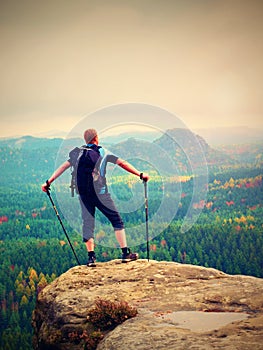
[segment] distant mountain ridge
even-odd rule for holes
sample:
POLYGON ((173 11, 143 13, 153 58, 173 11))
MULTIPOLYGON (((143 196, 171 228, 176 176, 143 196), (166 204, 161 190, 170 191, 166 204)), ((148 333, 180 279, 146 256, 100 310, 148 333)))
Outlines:
MULTIPOLYGON (((173 129, 167 130, 165 134, 155 140, 151 143, 133 138, 129 138, 122 142, 112 145, 112 151, 116 154, 122 157, 127 157, 131 159, 135 157, 143 159, 150 164, 156 165, 162 169, 166 169, 173 173, 188 174, 193 172, 193 168, 196 170, 206 167, 207 165, 211 167, 226 165, 228 166, 234 163, 230 157, 222 152, 211 148, 201 136, 195 134, 187 129, 177 128, 173 129)), ((138 167, 142 165, 140 161, 135 161, 135 163, 138 167)))
MULTIPOLYGON (((183 175, 191 173, 193 164, 195 169, 201 169, 205 166, 209 166, 209 170, 217 170, 223 167, 228 167, 234 164, 241 166, 248 164, 260 166, 263 159, 263 143, 258 145, 246 146, 245 151, 241 154, 241 148, 237 146, 229 151, 229 148, 225 148, 215 149, 210 146, 203 137, 194 133, 187 129, 180 129, 179 128, 169 130, 164 134, 153 141, 141 138, 130 137, 117 143, 113 143, 105 144, 105 147, 110 149, 115 154, 125 159, 132 159, 132 163, 136 166, 145 168, 145 162, 148 163, 149 169, 153 169, 157 163, 161 168, 166 169, 166 164, 169 161, 170 172, 183 175)), ((58 152, 63 151, 61 160, 67 159, 68 153, 71 149, 84 143, 83 138, 62 139, 64 138, 37 138, 29 135, 21 137, 6 139, 0 139, 1 156, 3 160, 3 173, 5 170, 9 174, 14 173, 15 166, 11 162, 18 162, 21 170, 22 162, 25 168, 33 168, 36 175, 42 170, 46 169, 47 172, 54 168, 56 159, 58 152), (10 156, 10 149, 17 153, 10 156)))
MULTIPOLYGON (((207 143, 211 146, 225 145, 263 142, 263 127, 247 126, 242 126, 238 126, 224 127, 215 127, 211 126, 204 128, 191 128, 192 132, 200 136, 205 139, 207 143)), ((130 137, 142 138, 142 136, 145 140, 152 141, 160 137, 161 132, 156 131, 148 132, 128 131, 130 132, 124 132, 117 134, 111 135, 103 134, 102 132, 101 138, 103 142, 108 144, 121 142, 130 137)), ((65 131, 61 130, 49 130, 51 131, 42 132, 35 134, 30 135, 38 138, 60 138, 64 139, 68 137, 69 133, 65 131)), ((4 140, 19 138, 24 137, 24 135, 17 136, 0 138, 0 142, 4 140)), ((76 135, 70 134, 70 137, 78 138, 81 135, 76 135)))

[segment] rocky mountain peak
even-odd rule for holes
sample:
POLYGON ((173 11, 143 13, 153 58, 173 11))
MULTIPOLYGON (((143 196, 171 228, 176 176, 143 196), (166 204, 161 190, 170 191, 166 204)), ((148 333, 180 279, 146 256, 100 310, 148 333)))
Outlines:
POLYGON ((120 324, 115 328, 103 333, 97 346, 98 350, 112 349, 117 350, 125 348, 144 350, 149 349, 168 350, 192 348, 201 349, 229 348, 234 349, 260 349, 263 342, 263 280, 258 278, 238 275, 234 276, 229 275, 215 269, 172 262, 161 262, 142 260, 125 264, 117 260, 104 263, 98 263, 96 268, 88 268, 84 266, 77 266, 70 269, 41 291, 38 297, 33 317, 34 337, 34 349, 71 349, 75 350, 84 348, 89 332, 95 332, 87 316, 99 299, 113 302, 124 302, 137 311, 137 315, 120 324))

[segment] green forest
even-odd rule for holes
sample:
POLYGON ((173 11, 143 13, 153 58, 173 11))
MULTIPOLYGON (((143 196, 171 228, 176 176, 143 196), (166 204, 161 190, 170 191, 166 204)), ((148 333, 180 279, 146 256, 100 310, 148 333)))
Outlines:
MULTIPOLYGON (((150 222, 150 259, 172 261, 215 268, 229 274, 242 274, 263 278, 263 209, 262 205, 263 193, 263 144, 256 145, 224 146, 216 154, 213 150, 212 156, 219 161, 209 163, 207 196, 204 203, 194 203, 194 209, 202 209, 198 219, 188 231, 181 233, 181 227, 191 202, 193 187, 193 178, 184 170, 180 179, 180 188, 172 185, 179 180, 169 176, 162 178, 150 168, 151 179, 148 184, 149 196, 149 213, 150 219, 158 209, 164 185, 168 190, 167 197, 169 211, 177 199, 176 215, 168 225, 150 222), (152 235, 153 230, 161 234, 152 235), (178 201, 177 190, 181 193, 178 201)), ((20 139, 0 142, 1 168, 0 196, 1 200, 0 213, 0 350, 25 350, 32 349, 32 336, 31 317, 38 293, 48 284, 61 274, 77 264, 68 242, 46 194, 41 191, 41 186, 54 170, 56 153, 61 143, 61 139, 38 139, 28 137, 20 139)), ((113 229, 106 221, 96 232, 96 251, 97 261, 101 262, 120 258, 120 250, 115 248, 114 236, 107 233, 113 229)), ((111 188, 118 197, 125 201, 130 199, 133 186, 138 186, 138 180, 132 182, 130 176, 122 172, 112 179, 111 188)), ((72 228, 62 214, 66 229, 81 264, 86 264, 87 254, 80 234, 72 228)), ((137 211, 122 214, 126 227, 134 231, 135 238, 142 234, 138 222, 144 223, 144 204, 137 211)), ((143 258, 147 257, 146 242, 131 248, 143 258)), ((68 183, 63 188, 66 203, 72 201, 68 183)), ((56 188, 51 187, 51 193, 56 203, 56 188)), ((139 183, 143 197, 143 185, 139 183)))

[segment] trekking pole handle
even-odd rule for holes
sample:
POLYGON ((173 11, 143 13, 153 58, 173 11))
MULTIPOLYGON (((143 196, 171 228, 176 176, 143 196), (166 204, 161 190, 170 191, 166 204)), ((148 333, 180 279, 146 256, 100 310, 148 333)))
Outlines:
POLYGON ((47 179, 46 181, 46 188, 48 196, 50 193, 50 187, 51 185, 47 179))

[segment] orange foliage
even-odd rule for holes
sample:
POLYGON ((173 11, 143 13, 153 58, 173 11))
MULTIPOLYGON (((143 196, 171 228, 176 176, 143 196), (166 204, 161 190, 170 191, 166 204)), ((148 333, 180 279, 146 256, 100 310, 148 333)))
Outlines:
POLYGON ((38 243, 38 247, 42 247, 47 245, 47 242, 45 241, 41 241, 38 243))
POLYGON ((213 202, 211 201, 206 203, 206 208, 209 209, 213 206, 213 202))
POLYGON ((196 209, 203 209, 205 205, 205 200, 201 200, 197 203, 193 203, 193 208, 196 209))
POLYGON ((2 224, 4 222, 8 222, 8 217, 6 216, 1 216, 0 219, 0 224, 2 224))
POLYGON ((165 247, 167 244, 166 240, 162 239, 164 240, 160 240, 162 241, 160 242, 162 247, 165 247))

